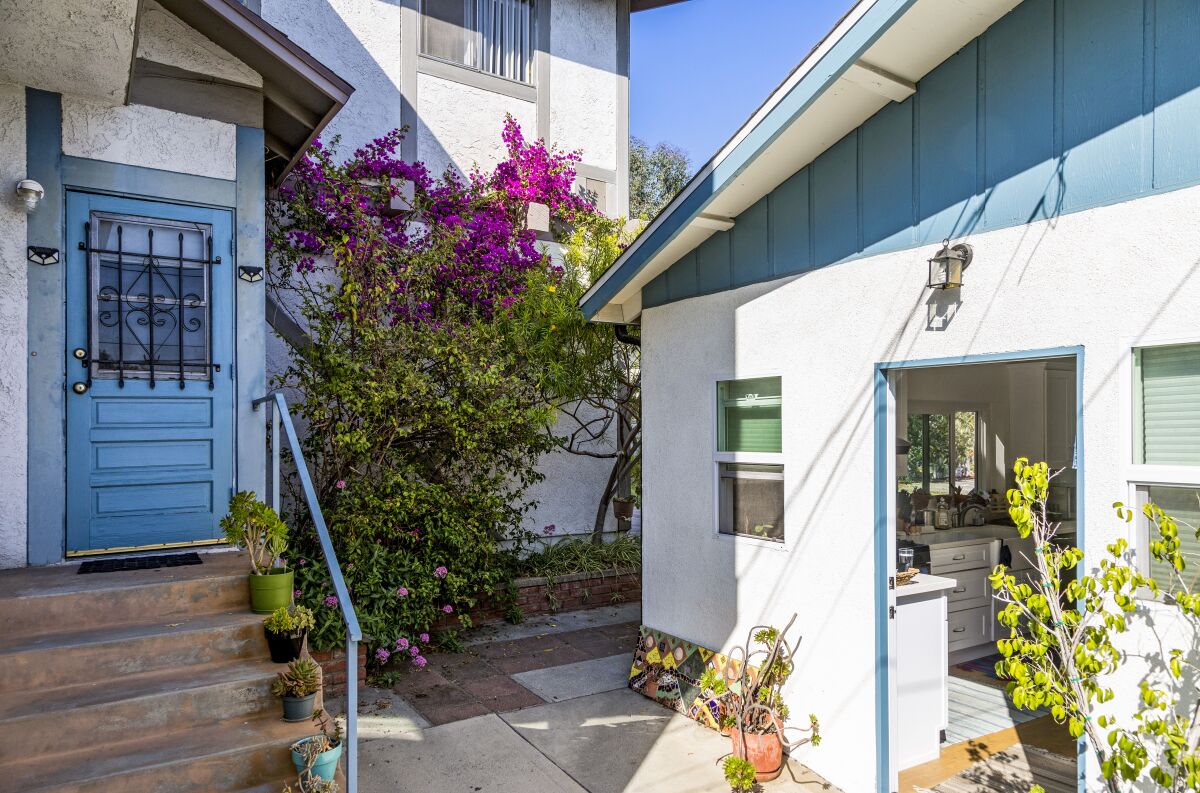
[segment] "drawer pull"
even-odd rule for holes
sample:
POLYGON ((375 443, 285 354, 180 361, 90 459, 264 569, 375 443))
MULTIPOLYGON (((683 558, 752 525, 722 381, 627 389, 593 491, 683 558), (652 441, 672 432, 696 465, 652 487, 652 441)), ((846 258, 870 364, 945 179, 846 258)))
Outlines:
POLYGON ((961 633, 966 631, 966 627, 957 627, 953 629, 954 634, 955 633, 961 633))
POLYGON ((964 587, 960 587, 953 590, 954 593, 962 593, 966 592, 966 588, 964 587))
POLYGON ((965 560, 966 556, 965 554, 958 554, 960 555, 955 555, 952 560, 953 561, 965 560))

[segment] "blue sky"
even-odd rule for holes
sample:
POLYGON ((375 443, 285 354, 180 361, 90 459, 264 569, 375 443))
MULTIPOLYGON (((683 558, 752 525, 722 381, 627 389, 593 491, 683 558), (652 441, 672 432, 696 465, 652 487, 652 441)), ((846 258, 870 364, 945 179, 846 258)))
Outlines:
POLYGON ((705 163, 850 7, 854 0, 688 0, 677 4, 632 15, 630 63, 630 132, 652 144, 664 140, 687 150, 694 170, 705 163))

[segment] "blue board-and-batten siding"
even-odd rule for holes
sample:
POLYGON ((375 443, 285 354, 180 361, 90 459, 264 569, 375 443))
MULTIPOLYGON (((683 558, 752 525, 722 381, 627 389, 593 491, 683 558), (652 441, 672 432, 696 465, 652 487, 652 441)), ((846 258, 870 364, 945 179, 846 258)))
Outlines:
POLYGON ((988 30, 923 78, 911 99, 889 105, 740 215, 732 231, 719 232, 642 288, 644 307, 797 274, 840 261, 940 242, 1123 201, 1200 182, 1200 4, 1197 0, 1026 0, 988 30))

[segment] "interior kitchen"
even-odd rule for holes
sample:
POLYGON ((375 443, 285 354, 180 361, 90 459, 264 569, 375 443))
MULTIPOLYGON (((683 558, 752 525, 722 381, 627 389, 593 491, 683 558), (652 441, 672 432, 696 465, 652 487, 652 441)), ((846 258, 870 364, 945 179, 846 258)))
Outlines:
POLYGON ((1004 636, 988 577, 997 564, 1005 564, 1019 580, 1035 576, 1033 540, 1020 538, 1007 513, 1006 490, 1012 486, 1012 465, 1018 457, 1044 461, 1060 473, 1053 481, 1050 500, 1051 519, 1060 523, 1055 542, 1075 545, 1076 476, 1076 358, 1064 357, 909 369, 893 374, 896 411, 896 640, 893 661, 897 681, 893 703, 901 790, 975 791, 1002 789, 991 781, 958 779, 983 754, 1011 761, 1012 780, 1030 779, 1050 791, 1075 791, 1075 744, 1047 714, 1017 710, 1006 701, 1003 681, 996 674, 996 639, 1004 636))

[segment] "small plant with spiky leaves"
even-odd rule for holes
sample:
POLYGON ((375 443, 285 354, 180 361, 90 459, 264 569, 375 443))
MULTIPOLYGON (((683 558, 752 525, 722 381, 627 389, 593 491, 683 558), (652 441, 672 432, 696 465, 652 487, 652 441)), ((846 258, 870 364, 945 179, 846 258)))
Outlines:
POLYGON ((338 719, 329 717, 323 709, 316 709, 313 714, 312 719, 319 729, 319 734, 295 742, 290 748, 302 756, 305 766, 304 770, 300 775, 300 780, 313 779, 312 769, 320 755, 337 747, 342 741, 341 725, 338 719))
POLYGON ((731 755, 723 763, 723 770, 725 778, 731 789, 735 793, 747 793, 755 788, 756 780, 756 770, 753 764, 747 760, 731 755))
POLYGON ((281 607, 275 610, 263 623, 266 630, 277 635, 285 635, 296 639, 314 627, 314 616, 311 610, 302 605, 296 605, 291 608, 281 607))
POLYGON ((320 687, 320 667, 309 657, 305 656, 294 660, 289 663, 287 669, 279 673, 271 688, 273 695, 280 697, 304 698, 318 691, 320 687))
POLYGON ((246 548, 249 554, 253 575, 268 575, 287 550, 288 528, 273 508, 258 500, 254 492, 243 491, 236 494, 230 501, 228 514, 221 519, 221 527, 225 534, 225 541, 233 546, 246 548))

